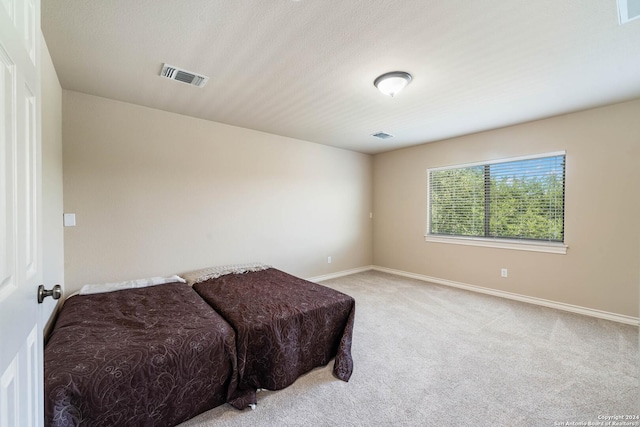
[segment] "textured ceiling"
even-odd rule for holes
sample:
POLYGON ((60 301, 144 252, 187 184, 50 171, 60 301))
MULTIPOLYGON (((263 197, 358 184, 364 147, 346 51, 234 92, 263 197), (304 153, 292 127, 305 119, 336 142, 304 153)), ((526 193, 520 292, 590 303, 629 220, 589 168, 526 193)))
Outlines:
POLYGON ((618 26, 616 0, 298 0, 42 0, 42 29, 63 88, 191 116, 366 153, 376 153, 636 98, 640 96, 640 19, 618 26), (371 83, 378 75, 395 70, 411 72, 415 80, 394 99, 380 94, 371 83), (158 77, 164 62, 211 77, 203 89, 158 77), (370 136, 380 130, 395 136, 384 141, 370 136))

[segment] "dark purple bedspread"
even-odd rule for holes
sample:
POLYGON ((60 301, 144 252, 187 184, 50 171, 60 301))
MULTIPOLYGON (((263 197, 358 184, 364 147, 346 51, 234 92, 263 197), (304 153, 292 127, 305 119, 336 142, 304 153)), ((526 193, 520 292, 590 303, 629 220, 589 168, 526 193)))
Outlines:
POLYGON ((236 373, 235 334, 229 324, 213 310, 187 284, 171 283, 151 287, 84 296, 75 296, 67 300, 62 309, 44 353, 45 409, 45 424, 49 426, 172 426, 226 402, 235 389, 236 373))
POLYGON ((238 389, 233 403, 237 408, 256 402, 255 389, 262 388, 276 390, 289 386, 301 375, 316 367, 326 365, 331 359, 336 358, 333 371, 337 378, 348 382, 353 369, 351 346, 355 308, 355 302, 353 298, 335 290, 296 277, 272 268, 263 271, 225 275, 218 278, 195 284, 194 289, 234 327, 237 336, 238 376, 238 389))

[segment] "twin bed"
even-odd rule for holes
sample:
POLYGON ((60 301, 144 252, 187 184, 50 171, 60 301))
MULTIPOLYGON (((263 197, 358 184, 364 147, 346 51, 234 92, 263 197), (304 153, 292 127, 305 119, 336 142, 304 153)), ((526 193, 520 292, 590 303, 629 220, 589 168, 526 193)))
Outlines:
POLYGON ((351 343, 356 302, 348 295, 265 266, 238 275, 231 269, 192 275, 188 280, 192 287, 182 283, 169 283, 148 287, 72 297, 65 302, 45 349, 45 422, 50 426, 103 425, 137 425, 172 426, 226 402, 240 409, 256 404, 256 389, 279 390, 291 384, 301 375, 334 359, 334 375, 347 382, 352 372, 351 343))

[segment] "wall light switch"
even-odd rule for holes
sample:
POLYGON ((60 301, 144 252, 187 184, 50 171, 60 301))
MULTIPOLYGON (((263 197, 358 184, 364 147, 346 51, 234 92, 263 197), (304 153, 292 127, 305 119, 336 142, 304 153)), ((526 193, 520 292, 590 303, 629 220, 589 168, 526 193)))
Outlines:
POLYGON ((65 213, 63 214, 64 222, 64 226, 67 227, 71 227, 76 226, 76 222, 75 213, 65 213))

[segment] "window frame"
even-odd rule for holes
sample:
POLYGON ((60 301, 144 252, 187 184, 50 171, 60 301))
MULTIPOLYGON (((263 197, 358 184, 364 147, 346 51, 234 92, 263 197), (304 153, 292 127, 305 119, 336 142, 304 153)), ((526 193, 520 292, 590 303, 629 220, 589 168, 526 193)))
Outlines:
POLYGON ((472 167, 485 166, 494 164, 512 162, 558 156, 565 156, 565 169, 564 184, 565 188, 564 215, 563 222, 566 217, 566 192, 567 160, 566 151, 557 151, 531 155, 498 159, 438 167, 427 168, 427 218, 425 238, 425 242, 465 245, 494 248, 516 250, 539 252, 561 254, 566 254, 568 246, 566 243, 566 232, 564 235, 564 242, 555 242, 539 240, 514 239, 495 237, 467 236, 451 236, 430 234, 431 226, 431 184, 430 182, 431 172, 436 172, 441 170, 460 169, 472 167))

